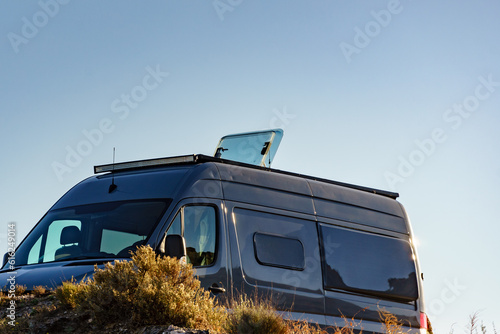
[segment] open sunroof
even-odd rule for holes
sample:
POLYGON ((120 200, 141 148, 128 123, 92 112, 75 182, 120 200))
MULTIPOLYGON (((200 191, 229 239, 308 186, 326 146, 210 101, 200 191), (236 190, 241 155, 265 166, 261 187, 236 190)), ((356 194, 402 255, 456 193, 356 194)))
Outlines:
POLYGON ((282 129, 272 129, 270 130, 235 134, 225 136, 221 138, 213 156, 215 157, 259 166, 270 167, 280 143, 284 133, 282 129))

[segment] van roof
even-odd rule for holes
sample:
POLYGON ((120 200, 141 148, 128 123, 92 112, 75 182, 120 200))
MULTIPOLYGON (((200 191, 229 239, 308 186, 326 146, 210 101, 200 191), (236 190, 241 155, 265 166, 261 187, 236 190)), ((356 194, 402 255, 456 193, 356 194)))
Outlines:
POLYGON ((177 165, 198 164, 210 162, 216 162, 226 164, 267 171, 271 173, 276 173, 294 176, 327 183, 349 188, 371 193, 395 199, 399 197, 399 193, 362 186, 345 183, 317 177, 275 169, 248 164, 225 159, 217 158, 210 156, 199 154, 188 155, 151 159, 109 164, 94 166, 94 173, 97 174, 107 172, 116 173, 116 172, 150 168, 173 165, 177 165))

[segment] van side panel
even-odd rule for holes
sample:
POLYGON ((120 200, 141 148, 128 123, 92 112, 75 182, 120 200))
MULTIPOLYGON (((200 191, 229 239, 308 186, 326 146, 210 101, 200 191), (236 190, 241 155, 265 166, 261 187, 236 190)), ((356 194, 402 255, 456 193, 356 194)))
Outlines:
POLYGON ((225 198, 230 200, 286 210, 314 215, 315 212, 309 187, 306 180, 295 177, 256 170, 235 166, 229 166, 218 164, 225 198))
POLYGON ((308 180, 313 196, 316 198, 320 198, 335 202, 354 205, 368 209, 383 212, 394 216, 405 217, 404 213, 401 209, 401 207, 398 202, 387 197, 353 189, 332 184, 312 180, 308 180))
MULTIPOLYGON (((419 284, 419 298, 418 303, 419 307, 419 311, 426 314, 425 301, 423 285, 423 276, 422 272, 420 268, 419 256, 418 255, 417 249, 413 244, 413 249, 416 267, 417 267, 417 273, 419 273, 418 286, 419 284)), ((398 202, 404 214, 407 227, 410 237, 413 238, 413 232, 409 217, 408 216, 406 212, 406 210, 402 204, 398 202)))
POLYGON ((373 227, 381 228, 386 230, 399 232, 400 233, 407 234, 408 232, 406 224, 403 218, 382 212, 363 208, 351 205, 315 198, 314 203, 316 210, 318 216, 331 218, 373 227))
POLYGON ((260 295, 271 297, 278 309, 302 313, 305 319, 309 318, 324 324, 324 298, 322 288, 321 261, 319 253, 317 227, 313 217, 293 217, 287 212, 231 202, 226 202, 231 213, 231 251, 233 263, 233 273, 234 287, 238 292, 243 291, 251 296, 256 292, 260 295), (267 243, 260 243, 260 239, 267 243))
POLYGON ((204 198, 223 199, 223 193, 218 170, 214 163, 206 163, 204 164, 195 165, 186 175, 183 182, 180 184, 179 191, 179 198, 190 198, 194 197, 199 198, 204 198))
POLYGON ((382 228, 391 231, 408 234, 409 230, 404 219, 405 215, 397 201, 382 196, 360 191, 331 184, 323 183, 316 181, 309 181, 314 199, 314 203, 317 215, 323 217, 332 218, 374 227, 382 228))

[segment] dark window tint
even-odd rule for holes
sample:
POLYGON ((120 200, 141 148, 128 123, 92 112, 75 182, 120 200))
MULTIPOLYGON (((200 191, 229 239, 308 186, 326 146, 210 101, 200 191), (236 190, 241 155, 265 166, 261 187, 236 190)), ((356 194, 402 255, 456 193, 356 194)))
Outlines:
POLYGON ((130 251, 135 251, 138 246, 144 244, 167 208, 171 200, 142 200, 138 201, 127 201, 98 203, 50 211, 40 222, 20 246, 16 253, 16 265, 33 264, 82 258, 117 257, 130 257, 130 251))
POLYGON ((207 266, 213 264, 215 259, 216 229, 216 217, 214 208, 209 206, 188 206, 183 209, 184 219, 184 235, 186 243, 188 262, 193 264, 193 266, 207 266))
POLYGON ((186 243, 187 261, 196 267, 203 266, 209 266, 213 264, 215 260, 216 246, 216 213, 214 207, 208 206, 193 206, 184 206, 177 214, 173 222, 167 231, 167 235, 176 234, 183 235, 186 243))
POLYGON ((259 233, 254 233, 254 244, 255 254, 258 262, 264 265, 277 266, 291 269, 302 270, 304 267, 304 249, 302 244, 299 240, 272 235, 259 233))
POLYGON ((371 294, 382 298, 397 299, 408 301, 416 300, 418 296, 416 273, 411 247, 407 241, 389 237, 329 226, 321 225, 321 231, 323 242, 323 253, 325 257, 325 287, 371 294))

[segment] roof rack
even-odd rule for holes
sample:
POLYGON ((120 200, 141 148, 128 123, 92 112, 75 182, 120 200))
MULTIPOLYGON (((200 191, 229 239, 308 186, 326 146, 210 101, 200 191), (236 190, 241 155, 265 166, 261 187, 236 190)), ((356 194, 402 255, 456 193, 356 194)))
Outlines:
POLYGON ((97 174, 107 172, 114 172, 164 166, 175 165, 192 164, 208 162, 216 162, 223 163, 268 171, 286 175, 302 177, 308 179, 332 184, 362 191, 380 195, 394 199, 398 198, 399 194, 394 192, 340 182, 291 172, 239 162, 200 154, 191 154, 193 155, 188 155, 162 158, 150 159, 127 162, 94 166, 94 173, 97 174))
POLYGON ((161 166, 177 164, 192 163, 196 162, 196 155, 184 155, 186 156, 181 156, 162 158, 150 159, 119 163, 110 164, 94 166, 94 173, 97 174, 106 172, 110 172, 127 170, 138 169, 148 167, 161 166))

